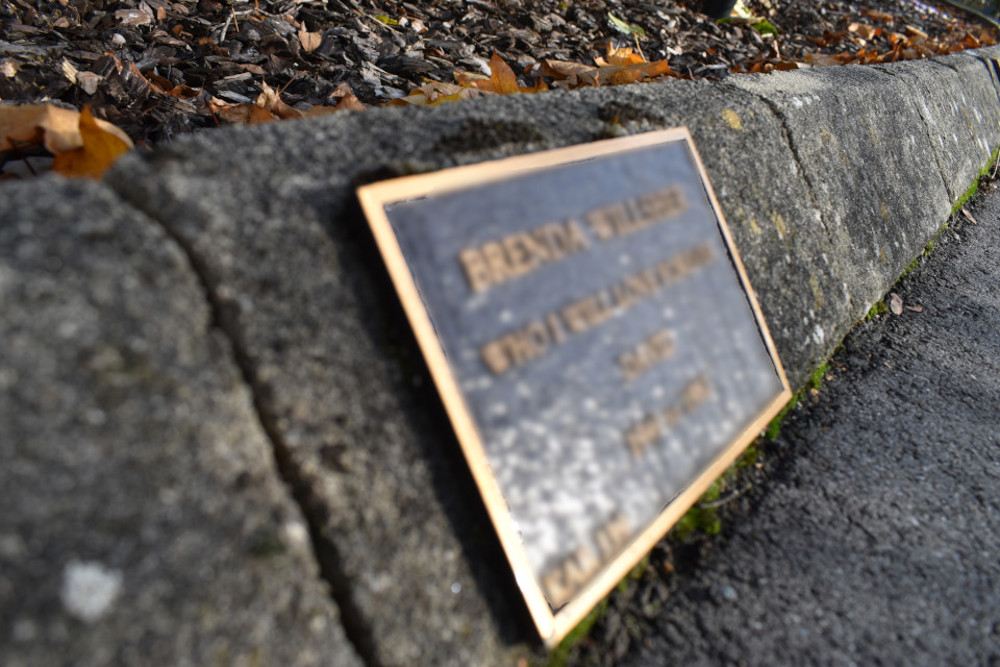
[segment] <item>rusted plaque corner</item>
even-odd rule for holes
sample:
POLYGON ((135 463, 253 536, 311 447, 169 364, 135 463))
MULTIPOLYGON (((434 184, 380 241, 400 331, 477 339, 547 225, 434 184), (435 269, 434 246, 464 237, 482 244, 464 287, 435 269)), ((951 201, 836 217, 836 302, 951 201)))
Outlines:
POLYGON ((363 209, 538 630, 548 646, 556 645, 668 530, 768 423, 790 397, 788 383, 741 262, 687 129, 677 128, 382 182, 357 190, 363 209))

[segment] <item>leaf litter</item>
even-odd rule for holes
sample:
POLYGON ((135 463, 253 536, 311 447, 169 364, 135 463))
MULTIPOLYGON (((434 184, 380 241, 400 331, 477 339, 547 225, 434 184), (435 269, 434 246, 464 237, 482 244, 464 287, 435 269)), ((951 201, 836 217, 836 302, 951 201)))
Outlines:
MULTIPOLYGON (((491 95, 535 93, 555 88, 614 85, 669 78, 718 80, 733 74, 852 63, 869 64, 924 57, 997 43, 993 29, 951 8, 910 0, 749 0, 729 18, 718 22, 699 12, 698 0, 683 4, 675 0, 537 0, 424 0, 117 0, 0 0, 0 123, 13 114, 11 103, 78 109, 89 106, 94 118, 117 126, 138 145, 154 146, 181 134, 227 124, 270 122, 391 104, 432 105, 491 95)), ((21 160, 18 147, 7 146, 0 154, 0 161, 21 160)))

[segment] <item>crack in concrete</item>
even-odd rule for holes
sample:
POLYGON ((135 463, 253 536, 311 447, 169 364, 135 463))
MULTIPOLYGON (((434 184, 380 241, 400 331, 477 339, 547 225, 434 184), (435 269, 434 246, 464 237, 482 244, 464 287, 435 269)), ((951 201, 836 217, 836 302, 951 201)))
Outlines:
MULTIPOLYGON (((924 104, 913 103, 918 115, 923 125, 928 142, 935 160, 939 177, 949 198, 949 202, 953 202, 957 200, 957 195, 951 191, 946 174, 944 166, 941 161, 938 149, 934 143, 930 120, 924 113, 924 104)), ((917 99, 924 100, 926 90, 919 81, 915 84, 919 91, 920 95, 916 96, 917 99)), ((883 66, 876 66, 877 70, 885 72, 883 66)), ((914 85, 907 81, 903 85, 914 85)), ((899 78, 897 74, 892 73, 892 76, 899 78)))
POLYGON ((987 70, 990 76, 991 82, 998 99, 1000 103, 1000 59, 989 57, 981 57, 977 55, 976 58, 987 70))
MULTIPOLYGON (((792 155, 797 172, 802 178, 806 185, 810 207, 817 212, 818 218, 830 245, 835 247, 835 240, 832 232, 826 222, 822 209, 819 205, 815 193, 816 189, 806 170, 788 123, 788 119, 775 102, 766 97, 762 93, 750 92, 763 102, 780 122, 786 143, 792 155)), ((849 303, 853 303, 854 299, 841 272, 839 264, 829 264, 830 273, 845 287, 845 293, 849 303)))
POLYGON ((934 65, 948 69, 957 74, 962 73, 959 67, 951 64, 939 61, 935 59, 931 59, 927 61, 933 65, 934 65))
POLYGON ((250 393, 253 409, 261 428, 271 445, 276 468, 308 527, 313 555, 320 570, 319 575, 328 585, 330 594, 338 608, 341 625, 348 640, 361 660, 370 667, 381 667, 376 655, 374 637, 362 620, 364 616, 350 591, 349 580, 344 571, 340 554, 332 541, 324 538, 321 519, 322 510, 317 510, 310 486, 292 463, 289 447, 282 437, 276 421, 264 404, 262 393, 254 368, 236 327, 226 316, 225 309, 220 301, 209 269, 180 232, 137 197, 112 183, 106 184, 128 203, 136 207, 161 228, 184 252, 201 287, 210 309, 211 323, 228 341, 232 350, 233 359, 250 393))
POLYGON ((809 200, 809 206, 818 213, 819 221, 829 241, 833 242, 832 234, 825 220, 823 213, 816 200, 815 187, 805 168, 794 139, 786 117, 777 104, 762 94, 755 92, 750 92, 763 102, 771 111, 781 124, 782 130, 785 136, 785 142, 791 152, 797 172, 807 185, 807 193, 809 200))

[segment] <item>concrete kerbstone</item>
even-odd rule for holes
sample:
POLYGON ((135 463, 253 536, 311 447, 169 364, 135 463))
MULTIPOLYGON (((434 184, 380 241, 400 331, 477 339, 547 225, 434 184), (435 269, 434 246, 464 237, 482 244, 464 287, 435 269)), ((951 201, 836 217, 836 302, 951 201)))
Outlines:
POLYGON ((989 162, 994 151, 1000 148, 1000 107, 997 102, 996 74, 985 57, 957 54, 936 59, 932 62, 935 66, 913 61, 897 63, 879 68, 891 75, 903 78, 916 93, 910 96, 928 127, 928 135, 951 202, 957 202, 976 179, 978 171, 989 162))
MULTIPOLYGON (((834 346, 850 326, 877 301, 950 214, 951 199, 929 133, 951 132, 951 125, 928 128, 915 99, 926 92, 904 76, 869 67, 847 66, 808 70, 771 76, 733 78, 729 84, 762 96, 781 117, 814 201, 822 213, 821 223, 827 237, 826 256, 839 266, 846 312, 839 318, 819 317, 817 333, 834 346)), ((923 63, 923 69, 947 70, 937 63, 923 63)))
MULTIPOLYGON (((421 364, 353 197, 354 185, 383 175, 426 170, 688 123, 716 183, 732 183, 719 196, 752 212, 764 199, 768 211, 789 219, 802 215, 796 181, 781 176, 794 169, 793 155, 782 145, 781 130, 763 102, 705 84, 684 84, 513 97, 425 111, 391 109, 212 135, 123 162, 109 180, 123 195, 169 225, 191 251, 251 369, 259 401, 298 476, 345 583, 344 603, 370 630, 368 649, 378 663, 502 663, 535 639, 515 585, 503 562, 483 509, 467 500, 477 494, 426 374, 402 371, 421 364), (753 169, 757 178, 782 184, 782 197, 736 180, 753 169)), ((777 231, 771 226, 755 228, 738 214, 733 231, 756 251, 747 254, 754 271, 767 272, 774 302, 798 312, 814 296, 772 287, 796 267, 776 273, 762 254, 777 231)))
POLYGON ((99 185, 49 178, 0 188, 0 484, 0 665, 205 665, 212 664, 361 665, 341 627, 339 613, 317 571, 307 527, 278 476, 272 454, 224 336, 214 329, 205 295, 183 252, 156 224, 99 185))
POLYGON ((969 189, 1000 143, 1000 104, 998 100, 998 65, 991 60, 1000 53, 994 47, 925 61, 909 61, 873 67, 839 67, 780 74, 770 77, 733 77, 730 83, 765 97, 787 124, 791 144, 796 151, 831 238, 831 248, 840 252, 849 315, 829 338, 838 342, 845 330, 878 299, 946 219, 952 205, 969 189), (821 105, 810 105, 810 96, 822 98, 821 105), (865 132, 853 129, 859 123, 865 132))
POLYGON ((327 567, 339 573, 338 595, 367 659, 386 664, 499 664, 530 653, 533 634, 518 593, 477 495, 354 199, 353 187, 375 180, 679 125, 690 127, 793 384, 799 385, 900 273, 946 219, 952 202, 924 118, 911 96, 920 93, 908 78, 869 68, 846 67, 733 79, 724 84, 677 82, 486 99, 432 109, 378 109, 299 122, 217 131, 121 161, 106 181, 127 199, 168 226, 190 253, 252 382, 258 406, 316 531, 322 539, 327 567))

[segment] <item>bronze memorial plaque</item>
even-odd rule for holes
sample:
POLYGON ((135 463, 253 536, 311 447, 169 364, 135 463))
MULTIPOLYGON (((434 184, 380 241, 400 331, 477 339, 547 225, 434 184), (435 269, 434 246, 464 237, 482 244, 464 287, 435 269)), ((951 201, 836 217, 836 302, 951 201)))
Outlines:
POLYGON ((546 643, 553 646, 626 574, 774 416, 790 396, 786 378, 688 131, 678 128, 387 181, 358 189, 360 200, 535 623, 546 643))

